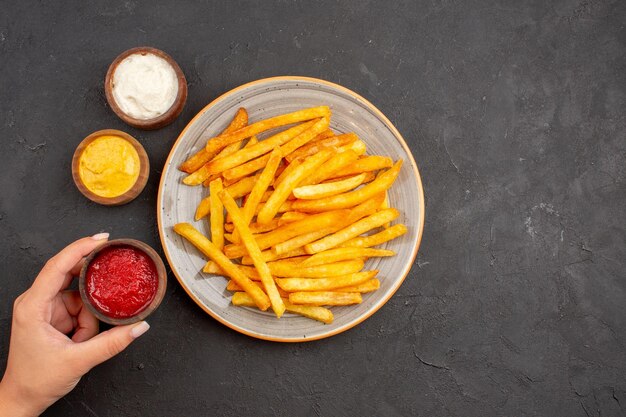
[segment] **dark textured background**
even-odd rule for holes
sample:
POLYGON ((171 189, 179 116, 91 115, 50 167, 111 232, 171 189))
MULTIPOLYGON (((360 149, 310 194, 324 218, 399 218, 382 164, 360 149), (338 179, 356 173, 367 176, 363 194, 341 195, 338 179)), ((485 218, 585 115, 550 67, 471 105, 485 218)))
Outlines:
POLYGON ((192 416, 196 415, 387 416, 618 416, 626 413, 626 1, 456 1, 356 2, 218 1, 203 3, 173 1, 1 2, 0 23, 0 370, 7 356, 12 300, 27 288, 44 261, 72 239, 106 230, 114 237, 134 237, 160 248, 154 212, 159 173, 172 143, 190 118, 217 95, 248 81, 274 75, 307 75, 337 82, 366 96, 394 122, 409 142, 422 174, 427 197, 426 226, 422 246, 412 272, 396 295, 379 312, 358 327, 329 339, 303 344, 280 344, 250 339, 215 322, 190 300, 172 275, 164 303, 150 319, 152 329, 118 357, 90 372, 73 392, 50 408, 46 416, 192 416), (166 50, 178 61, 189 81, 189 101, 176 123, 159 131, 142 132, 125 125, 107 106, 102 87, 107 66, 121 51, 141 44, 166 50), (79 194, 70 177, 70 160, 75 147, 90 132, 105 128, 124 129, 139 139, 150 155, 153 171, 144 193, 129 205, 110 209, 92 203, 79 194))

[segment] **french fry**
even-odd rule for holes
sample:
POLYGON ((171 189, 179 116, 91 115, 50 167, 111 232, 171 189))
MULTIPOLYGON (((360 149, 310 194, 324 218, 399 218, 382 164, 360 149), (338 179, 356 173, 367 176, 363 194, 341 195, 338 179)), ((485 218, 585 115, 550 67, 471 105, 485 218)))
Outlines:
MULTIPOLYGON (((382 209, 390 208, 391 207, 389 201, 388 191, 385 191, 385 197, 383 202, 380 207, 382 209)), ((383 226, 385 229, 390 227, 390 222, 386 223, 383 226)))
POLYGON ((290 293, 288 301, 294 304, 310 305, 325 306, 323 305, 334 306, 358 304, 362 302, 362 298, 360 293, 335 292, 327 291, 322 291, 318 292, 298 292, 290 293))
MULTIPOLYGON (((203 182, 212 175, 221 173, 225 170, 238 165, 270 151, 275 147, 291 139, 310 127, 315 122, 307 122, 296 126, 279 133, 250 147, 244 148, 228 156, 208 162, 199 169, 183 179, 183 183, 187 185, 197 185, 203 182)), ((241 130, 232 133, 241 131, 241 130)))
POLYGON ((353 189, 361 185, 366 178, 365 172, 360 174, 343 180, 321 184, 307 185, 298 187, 293 190, 293 194, 296 198, 303 199, 317 199, 340 194, 353 189))
MULTIPOLYGON (((290 211, 292 211, 292 205, 295 200, 288 200, 283 203, 278 209, 278 213, 282 213, 290 211)), ((260 203, 257 207, 255 211, 255 215, 259 215, 258 214, 263 207, 264 207, 266 203, 260 203)), ((232 222, 232 220, 228 214, 226 218, 227 222, 232 222)))
POLYGON ((275 128, 287 125, 315 119, 321 117, 330 117, 330 110, 328 106, 319 106, 290 113, 266 119, 249 125, 236 131, 210 139, 207 143, 207 151, 211 151, 214 149, 221 149, 229 144, 263 132, 275 128))
MULTIPOLYGON (((242 292, 243 290, 235 281, 231 280, 229 280, 226 287, 226 290, 234 292, 242 292)), ((277 289, 280 295, 284 302, 284 298, 288 297, 288 293, 280 288, 279 286, 277 289)), ((263 289, 262 284, 262 283, 257 281, 253 281, 253 283, 263 289)))
MULTIPOLYGON (((192 173, 200 168, 214 157, 218 152, 208 152, 204 146, 202 149, 180 165, 179 169, 187 173, 192 173)), ((247 111, 243 108, 239 108, 231 122, 222 133, 223 134, 229 133, 239 129, 247 125, 248 119, 247 111)))
POLYGON ((332 248, 359 235, 382 225, 393 220, 399 216, 398 210, 390 208, 372 214, 331 235, 325 237, 315 242, 305 245, 305 251, 310 254, 321 252, 332 248))
POLYGON ((348 150, 352 150, 360 156, 366 153, 366 146, 364 142, 360 140, 357 140, 347 145, 338 148, 338 152, 344 152, 348 150))
MULTIPOLYGON (((326 118, 322 118, 313 125, 310 129, 306 130, 280 147, 283 155, 287 155, 311 140, 315 137, 319 136, 318 132, 319 132, 327 127, 329 120, 326 118)), ((223 176, 229 179, 233 179, 245 176, 262 168, 269 162, 269 156, 267 154, 235 167, 228 169, 223 172, 223 176)))
POLYGON ((278 221, 278 224, 281 225, 293 222, 294 221, 301 220, 309 216, 310 215, 306 213, 294 212, 286 212, 281 215, 281 216, 278 221))
MULTIPOLYGON (((275 148, 270 155, 270 157, 267 165, 262 172, 248 197, 242 210, 243 222, 248 226, 265 192, 273 181, 275 173, 282 158, 282 153, 280 148, 275 148)), ((239 242, 237 229, 234 231, 234 242, 239 242)))
MULTIPOLYGON (((260 235, 256 239, 259 247, 263 250, 296 236, 316 230, 343 224, 344 219, 350 215, 350 210, 339 210, 312 215, 302 220, 293 222, 279 227, 273 231, 260 235)), ((230 258, 238 258, 248 254, 243 245, 227 245, 224 249, 225 255, 230 258)))
POLYGON ((228 259, 214 244, 198 231, 190 223, 179 223, 174 226, 174 231, 186 239, 202 252, 206 256, 218 264, 227 274, 232 279, 239 284, 252 299, 257 307, 265 312, 270 305, 270 301, 267 295, 259 288, 228 259))
POLYGON ((319 321, 323 323, 328 324, 332 323, 334 319, 332 311, 324 307, 318 306, 297 305, 293 304, 287 299, 284 300, 284 304, 288 312, 301 315, 305 317, 319 321))
POLYGON ((257 216, 257 222, 262 224, 270 222, 272 218, 276 215, 280 206, 285 202, 291 193, 307 175, 311 175, 316 169, 333 155, 335 151, 332 149, 325 149, 315 155, 310 157, 299 166, 276 187, 273 193, 260 211, 257 216))
MULTIPOLYGON (((365 184, 370 182, 376 179, 376 177, 375 173, 370 171, 371 172, 365 172, 363 173, 365 176, 361 184, 365 184)), ((344 176, 340 177, 336 177, 328 179, 325 180, 321 182, 321 184, 325 184, 338 181, 342 181, 351 178, 355 177, 353 176, 344 176)))
POLYGON ((402 165, 402 160, 398 160, 392 168, 382 173, 372 182, 356 190, 342 194, 315 200, 296 200, 292 206, 293 210, 308 212, 316 212, 351 207, 360 203, 375 195, 387 190, 393 183, 397 177, 402 165))
MULTIPOLYGON (((266 250, 262 252, 263 259, 267 262, 283 259, 304 256, 302 255, 307 255, 303 248, 299 248, 289 252, 281 254, 278 254, 271 250, 266 250)), ((241 262, 244 265, 252 265, 252 259, 247 255, 242 257, 241 262)))
POLYGON ((358 272, 363 269, 364 263, 361 259, 354 259, 354 260, 338 262, 330 264, 320 265, 309 267, 302 267, 295 263, 289 263, 281 261, 276 261, 267 263, 274 276, 281 277, 319 278, 327 277, 331 277, 350 274, 358 272))
POLYGON ((208 215, 210 211, 210 196, 205 197, 207 198, 202 199, 197 208, 195 214, 195 221, 198 221, 208 215))
POLYGON ((348 133, 319 140, 311 143, 293 152, 285 157, 289 163, 296 159, 304 159, 317 153, 326 148, 333 147, 340 147, 349 145, 358 140, 358 136, 353 133, 348 133))
POLYGON ((233 198, 240 198, 250 193, 258 179, 258 176, 247 177, 242 179, 235 183, 226 187, 226 189, 233 198))
POLYGON ((376 246, 396 238, 406 233, 408 228, 403 224, 396 224, 378 233, 368 236, 359 237, 346 241, 339 245, 341 247, 369 247, 376 246))
POLYGON ((279 243, 272 247, 272 251, 279 255, 300 249, 304 250, 304 246, 320 239, 336 231, 340 227, 333 227, 331 228, 324 228, 316 230, 296 236, 283 242, 279 243))
MULTIPOLYGON (((260 225, 257 223, 252 223, 248 226, 253 234, 259 234, 268 232, 276 229, 279 225, 279 219, 274 219, 269 223, 264 225, 260 225)), ((235 230, 233 223, 226 223, 225 228, 227 231, 232 232, 235 230)))
POLYGON ((372 271, 365 271, 341 276, 337 276, 330 278, 276 278, 276 282, 279 287, 288 292, 309 291, 326 291, 351 286, 356 286, 374 278, 378 273, 377 269, 372 271))
POLYGON ((336 172, 358 160, 359 155, 353 150, 349 149, 344 152, 340 152, 333 156, 320 167, 318 171, 302 182, 301 185, 317 184, 331 177, 336 172))
POLYGON ((349 176, 366 172, 376 171, 381 169, 393 167, 393 162, 391 158, 377 155, 372 155, 361 158, 351 164, 336 172, 330 178, 349 176))
MULTIPOLYGON (((241 211, 232 197, 225 191, 219 192, 219 197, 228 213, 231 214, 236 229, 239 233, 243 243, 253 261, 253 263, 258 272, 275 314, 279 319, 286 309, 276 287, 276 285, 268 264, 264 261, 259 248, 251 232, 245 219, 245 215, 241 211)), ((272 174, 276 171, 274 167, 272 174)), ((281 156, 278 152, 276 155, 281 156)))
MULTIPOLYGON (((333 313, 328 309, 320 306, 298 305, 293 304, 285 298, 283 301, 288 312, 301 315, 305 317, 319 321, 326 324, 332 323, 333 319, 333 313)), ((238 306, 251 307, 255 307, 255 304, 248 294, 244 292, 237 292, 234 293, 231 301, 233 305, 238 306)))
MULTIPOLYGON (((234 144, 229 145, 220 152, 214 159, 218 159, 230 155, 239 150, 241 142, 237 142, 234 144), (229 150, 236 144, 236 148, 233 152, 229 150)), ((237 182, 238 178, 237 179, 227 178, 220 174, 214 174, 204 181, 203 184, 204 187, 208 187, 210 181, 216 178, 222 176, 224 179, 225 187, 233 183, 237 182)), ((252 136, 247 142, 243 148, 246 149, 258 143, 258 139, 256 136, 252 136)), ((240 177, 246 176, 245 174, 240 177)))
POLYGON ((222 250, 224 246, 224 213, 223 215, 224 208, 217 194, 223 190, 222 180, 219 178, 211 182, 210 187, 210 194, 209 198, 210 206, 210 218, 211 240, 215 246, 222 250))
POLYGON ((380 288, 380 282, 378 279, 374 278, 358 285, 335 289, 334 292, 352 292, 365 293, 374 291, 380 288))
POLYGON ((304 261, 299 265, 304 266, 314 266, 357 258, 369 257, 387 257, 395 255, 395 252, 389 250, 365 248, 353 248, 347 247, 345 248, 337 248, 317 253, 304 261))
POLYGON ((220 173, 228 169, 235 167, 260 156, 270 152, 275 148, 287 142, 312 129, 318 123, 315 121, 304 123, 281 132, 248 148, 243 149, 227 157, 208 163, 205 167, 210 174, 215 174, 220 173))
POLYGON ((384 194, 380 193, 354 207, 350 210, 350 214, 346 221, 346 226, 374 213, 380 209, 380 206, 384 200, 384 194))
POLYGON ((287 176, 291 175, 292 172, 302 164, 303 160, 299 159, 298 160, 294 160, 286 166, 284 170, 277 176, 274 182, 274 189, 280 185, 287 176))

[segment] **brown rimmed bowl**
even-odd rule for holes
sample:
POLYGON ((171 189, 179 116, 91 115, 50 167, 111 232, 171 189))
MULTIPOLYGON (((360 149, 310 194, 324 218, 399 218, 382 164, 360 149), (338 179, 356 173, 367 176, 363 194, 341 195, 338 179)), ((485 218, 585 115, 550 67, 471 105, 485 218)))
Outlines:
POLYGON ((187 99, 187 83, 183 72, 175 60, 166 53, 158 49, 144 46, 130 49, 120 54, 110 65, 105 78, 104 90, 109 105, 116 115, 128 124, 134 127, 145 130, 153 130, 161 128, 172 123, 182 111, 187 99), (172 105, 165 113, 155 118, 143 120, 134 118, 124 113, 115 100, 112 90, 113 88, 113 75, 118 65, 127 57, 134 54, 152 54, 164 59, 171 65, 176 74, 178 82, 178 91, 177 96, 172 105))
POLYGON ((113 325, 123 325, 132 324, 143 320, 158 308, 164 297, 167 285, 167 275, 164 263, 161 258, 153 248, 143 242, 133 239, 117 239, 106 242, 88 255, 81 270, 79 278, 79 291, 83 303, 93 315, 101 321, 113 325), (94 258, 104 249, 114 246, 129 246, 137 249, 148 255, 155 265, 158 277, 158 285, 156 295, 150 304, 136 315, 131 317, 122 319, 109 317, 97 309, 91 302, 87 294, 86 283, 86 275, 88 267, 94 258))
POLYGON ((150 167, 148 155, 142 145, 134 138, 128 134, 122 131, 113 129, 105 129, 93 133, 88 136, 79 144, 74 153, 72 161, 72 174, 75 184, 81 193, 89 199, 99 204, 106 205, 120 205, 125 204, 133 200, 143 191, 148 179, 150 167), (96 139, 102 136, 117 136, 126 140, 134 147, 138 154, 140 163, 140 168, 139 175, 134 185, 127 192, 115 197, 104 197, 96 194, 87 188, 80 178, 79 169, 80 157, 87 146, 96 139))

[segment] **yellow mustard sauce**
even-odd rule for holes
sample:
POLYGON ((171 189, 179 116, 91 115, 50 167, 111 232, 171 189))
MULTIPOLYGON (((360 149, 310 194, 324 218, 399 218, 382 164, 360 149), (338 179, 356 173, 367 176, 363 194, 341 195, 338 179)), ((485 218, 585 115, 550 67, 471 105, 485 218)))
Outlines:
POLYGON ((118 136, 106 135, 97 138, 88 145, 81 154, 79 161, 79 175, 82 182, 89 190, 100 197, 111 198, 119 196, 130 190, 139 177, 140 167, 139 155, 131 143, 118 136))

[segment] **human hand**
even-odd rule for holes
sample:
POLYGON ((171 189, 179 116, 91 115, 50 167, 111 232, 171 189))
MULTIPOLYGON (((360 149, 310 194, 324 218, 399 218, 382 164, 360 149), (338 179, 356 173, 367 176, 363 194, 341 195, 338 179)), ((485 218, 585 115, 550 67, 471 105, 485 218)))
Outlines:
POLYGON ((131 342, 150 328, 146 322, 123 326, 119 326, 98 334, 99 322, 84 306, 78 292, 66 290, 73 278, 79 274, 85 256, 108 239, 108 233, 101 233, 92 237, 84 238, 72 243, 47 262, 29 289, 17 298, 14 304, 12 326, 7 368, 0 385, 0 416, 22 417, 37 416, 53 403, 73 389, 83 375, 95 366, 123 351, 131 342))

